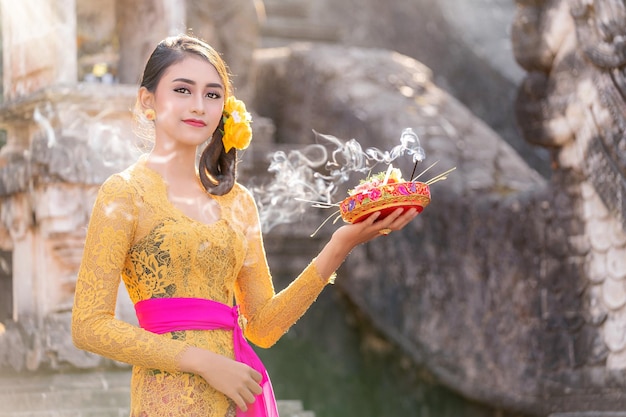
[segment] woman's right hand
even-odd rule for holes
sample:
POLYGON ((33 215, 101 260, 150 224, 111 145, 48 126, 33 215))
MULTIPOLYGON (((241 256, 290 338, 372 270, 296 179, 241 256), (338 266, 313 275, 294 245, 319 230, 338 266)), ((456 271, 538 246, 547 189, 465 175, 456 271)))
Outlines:
POLYGON ((233 400, 242 411, 247 411, 248 405, 255 401, 255 396, 261 394, 262 390, 260 383, 263 377, 259 372, 247 365, 213 352, 195 347, 189 347, 182 353, 180 361, 180 369, 184 372, 189 372, 200 375, 213 387, 233 400))

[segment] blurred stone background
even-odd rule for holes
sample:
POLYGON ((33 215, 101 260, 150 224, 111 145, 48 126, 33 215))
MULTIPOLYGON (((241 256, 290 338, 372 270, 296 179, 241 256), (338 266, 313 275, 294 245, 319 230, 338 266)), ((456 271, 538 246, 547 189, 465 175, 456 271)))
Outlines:
MULTIPOLYGON (((433 185, 433 202, 408 230, 358 248, 341 269, 336 286, 327 289, 306 316, 271 350, 260 350, 287 415, 350 416, 520 417, 525 416, 618 416, 625 408, 626 324, 626 238, 624 232, 624 63, 619 50, 626 19, 622 0, 578 1, 399 0, 280 0, 219 2, 208 0, 50 0, 1 1, 4 99, 0 115, 4 136, 0 143, 0 404, 0 416, 126 416, 128 367, 75 350, 68 328, 75 277, 90 209, 99 183, 128 164, 147 146, 133 136, 130 117, 142 64, 158 39, 190 28, 216 45, 231 66, 238 95, 246 99, 255 115, 253 146, 241 155, 240 181, 262 195, 272 153, 297 152, 315 140, 312 130, 358 141, 365 147, 392 148, 404 126, 417 129, 430 162, 458 169, 446 181, 433 185)), ((266 230, 266 246, 277 289, 284 287, 310 261, 335 227, 328 224, 312 239, 310 235, 330 213, 301 206, 295 221, 266 230)), ((121 290, 119 317, 133 322, 132 309, 121 290)), ((268 219, 282 219, 288 213, 268 212, 268 219)), ((406 173, 413 165, 401 159, 397 164, 406 173)))

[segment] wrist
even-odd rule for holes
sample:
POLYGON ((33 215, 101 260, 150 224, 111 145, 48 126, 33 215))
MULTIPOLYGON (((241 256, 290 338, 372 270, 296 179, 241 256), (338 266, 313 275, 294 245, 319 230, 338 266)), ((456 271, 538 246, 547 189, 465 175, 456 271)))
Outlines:
POLYGON ((179 371, 197 374, 199 375, 202 371, 204 367, 205 369, 212 359, 211 356, 215 353, 193 346, 189 346, 180 354, 179 365, 179 371))
POLYGON ((344 246, 341 245, 340 242, 332 238, 330 240, 315 259, 315 264, 319 275, 324 282, 325 283, 334 283, 336 272, 349 253, 344 246))

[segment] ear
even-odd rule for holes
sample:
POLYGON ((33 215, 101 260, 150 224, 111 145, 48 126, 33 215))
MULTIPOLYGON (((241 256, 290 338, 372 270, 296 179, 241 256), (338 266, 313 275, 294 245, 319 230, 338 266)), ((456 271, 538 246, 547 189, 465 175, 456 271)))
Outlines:
POLYGON ((141 106, 142 110, 150 109, 154 108, 155 98, 154 94, 152 93, 144 87, 139 88, 138 97, 138 101, 141 106))

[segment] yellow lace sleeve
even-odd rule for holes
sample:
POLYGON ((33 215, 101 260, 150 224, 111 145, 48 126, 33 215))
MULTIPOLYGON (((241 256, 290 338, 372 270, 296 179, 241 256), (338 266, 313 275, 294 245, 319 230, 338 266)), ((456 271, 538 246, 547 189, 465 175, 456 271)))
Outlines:
POLYGON ((252 196, 248 199, 246 217, 249 221, 248 242, 248 250, 245 262, 239 274, 235 288, 235 294, 242 313, 247 320, 247 324, 245 334, 249 341, 260 347, 266 348, 272 346, 307 310, 316 299, 328 282, 323 280, 316 268, 315 262, 311 262, 303 271, 287 288, 276 294, 273 285, 263 245, 258 212, 252 196))
POLYGON ((138 327, 115 318, 115 309, 121 276, 129 248, 132 243, 137 219, 137 203, 134 199, 134 192, 122 175, 114 175, 105 182, 100 189, 91 216, 83 256, 77 279, 72 317, 72 339, 77 347, 114 360, 150 368, 155 368, 167 371, 176 371, 178 367, 178 358, 187 345, 183 342, 148 332, 138 327))

